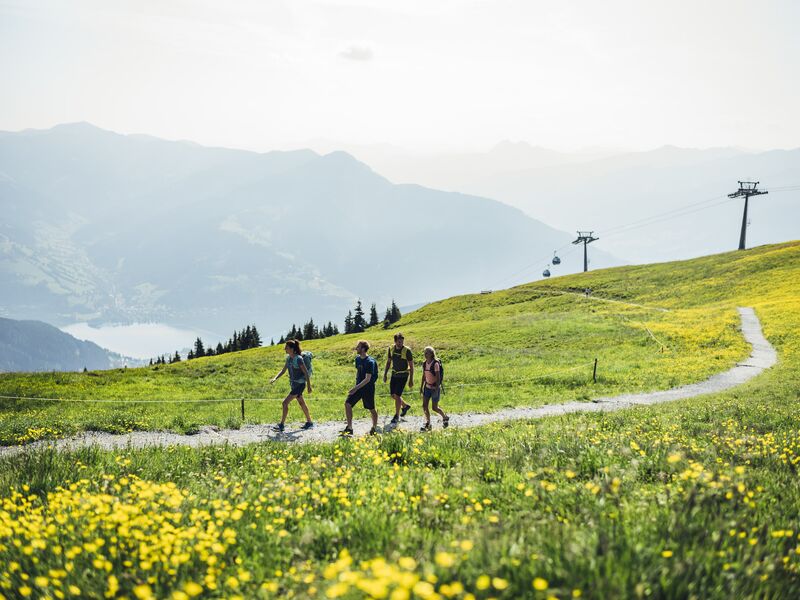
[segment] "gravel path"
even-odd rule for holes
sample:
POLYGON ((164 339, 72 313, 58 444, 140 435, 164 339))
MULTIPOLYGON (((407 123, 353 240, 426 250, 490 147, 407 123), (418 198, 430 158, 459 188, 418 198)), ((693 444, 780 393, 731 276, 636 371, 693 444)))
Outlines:
MULTIPOLYGON (((578 412, 612 411, 639 405, 649 405, 723 391, 746 382, 777 362, 777 353, 763 335, 760 323, 752 308, 739 308, 743 337, 753 346, 749 358, 727 371, 717 374, 702 382, 682 386, 668 390, 600 398, 590 402, 570 402, 531 408, 506 409, 492 413, 467 413, 451 415, 450 428, 469 428, 500 421, 540 418, 578 412)), ((287 431, 279 434, 271 430, 271 425, 246 425, 236 430, 221 430, 215 427, 203 427, 196 435, 185 435, 166 432, 151 432, 137 431, 123 435, 100 432, 89 432, 61 440, 36 442, 23 446, 0 447, 0 457, 18 454, 32 449, 52 446, 59 449, 73 449, 86 446, 98 446, 105 449, 141 448, 151 446, 182 445, 193 447, 222 444, 241 445, 268 440, 298 443, 335 441, 344 421, 319 423, 310 431, 299 431, 296 425, 287 425, 287 431)), ((404 431, 418 431, 424 422, 421 416, 407 416, 397 429, 404 431)), ((354 420, 355 435, 365 435, 370 427, 369 419, 354 420)), ((385 432, 391 431, 387 417, 381 417, 385 432)), ((440 427, 440 420, 437 416, 433 422, 435 427, 440 427)))

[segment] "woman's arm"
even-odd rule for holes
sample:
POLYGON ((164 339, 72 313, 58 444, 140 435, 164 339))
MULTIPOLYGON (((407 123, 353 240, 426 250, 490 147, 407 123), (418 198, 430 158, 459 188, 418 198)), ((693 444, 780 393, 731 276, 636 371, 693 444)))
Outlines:
POLYGON ((271 379, 270 383, 273 383, 285 373, 287 369, 286 365, 284 363, 284 365, 280 372, 271 379))

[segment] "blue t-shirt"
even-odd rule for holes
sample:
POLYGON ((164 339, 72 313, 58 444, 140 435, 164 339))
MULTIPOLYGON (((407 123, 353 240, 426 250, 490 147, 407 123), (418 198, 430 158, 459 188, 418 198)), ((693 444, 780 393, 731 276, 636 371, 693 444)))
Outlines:
POLYGON ((356 356, 355 361, 355 366, 357 371, 356 378, 356 384, 361 383, 365 378, 367 373, 372 374, 372 378, 365 388, 374 388, 376 379, 377 365, 374 358, 369 355, 365 357, 356 356))
POLYGON ((305 383, 306 379, 301 367, 304 362, 302 356, 298 355, 294 356, 286 355, 286 366, 289 372, 290 381, 294 383, 305 383))

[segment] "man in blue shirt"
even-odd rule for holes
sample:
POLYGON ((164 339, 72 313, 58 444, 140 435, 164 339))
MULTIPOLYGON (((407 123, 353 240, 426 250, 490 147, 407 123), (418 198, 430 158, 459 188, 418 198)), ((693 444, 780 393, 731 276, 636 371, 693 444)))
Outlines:
POLYGON ((357 355, 355 359, 356 377, 356 384, 349 392, 344 404, 347 423, 346 428, 341 432, 342 436, 353 436, 352 421, 352 414, 353 406, 362 400, 364 408, 370 411, 372 420, 372 427, 369 434, 373 435, 377 433, 378 412, 375 408, 375 382, 377 378, 378 368, 376 360, 367 354, 370 344, 364 340, 360 340, 355 349, 357 355))

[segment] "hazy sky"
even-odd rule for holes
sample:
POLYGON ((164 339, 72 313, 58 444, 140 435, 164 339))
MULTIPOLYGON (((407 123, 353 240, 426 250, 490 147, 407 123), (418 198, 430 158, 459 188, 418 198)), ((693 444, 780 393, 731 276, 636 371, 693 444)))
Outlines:
POLYGON ((387 143, 418 150, 485 148, 504 138, 561 149, 597 146, 645 149, 665 144, 699 147, 733 145, 756 149, 800 146, 800 34, 800 2, 761 0, 578 1, 412 1, 128 0, 0 0, 0 129, 45 128, 61 122, 85 120, 116 131, 148 133, 172 139, 191 139, 202 143, 265 150, 321 138, 356 144, 387 143))

